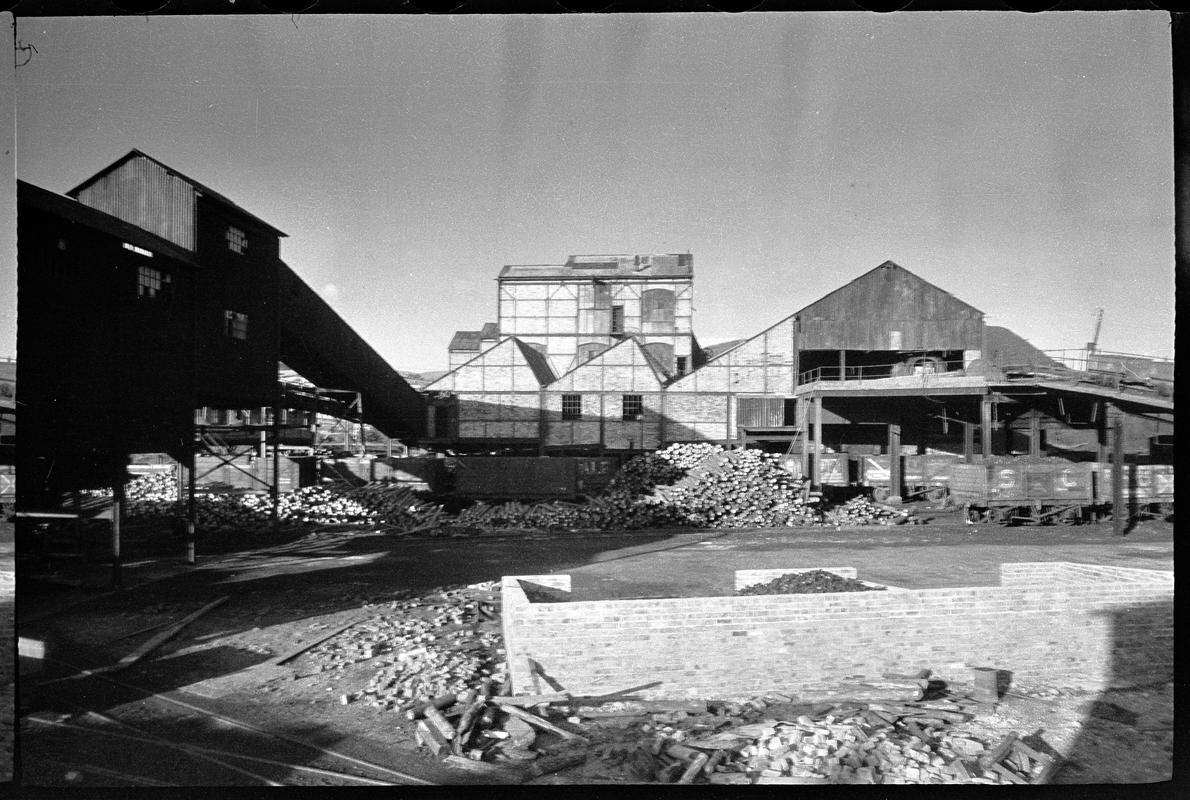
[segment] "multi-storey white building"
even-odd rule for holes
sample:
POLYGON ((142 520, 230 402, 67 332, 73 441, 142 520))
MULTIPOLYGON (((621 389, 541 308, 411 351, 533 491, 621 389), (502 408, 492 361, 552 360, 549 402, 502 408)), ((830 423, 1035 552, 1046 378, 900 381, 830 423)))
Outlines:
POLYGON ((689 254, 659 254, 651 255, 572 255, 561 265, 505 265, 498 278, 498 322, 486 325, 481 332, 458 331, 450 344, 450 369, 455 369, 504 337, 513 336, 547 356, 553 371, 562 375, 628 338, 635 338, 650 354, 666 377, 675 377, 693 370, 697 345, 692 332, 693 292, 693 256, 689 254))

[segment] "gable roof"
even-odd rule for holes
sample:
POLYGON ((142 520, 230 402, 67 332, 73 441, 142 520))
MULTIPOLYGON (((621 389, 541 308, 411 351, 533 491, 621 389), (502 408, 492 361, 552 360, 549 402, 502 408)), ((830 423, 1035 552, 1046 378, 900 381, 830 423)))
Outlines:
POLYGON ((461 330, 455 332, 448 347, 448 351, 479 351, 480 347, 480 331, 465 331, 461 330))
MULTIPOLYGON (((544 386, 556 380, 554 371, 547 357, 536 349, 516 338, 511 336, 505 338, 451 370, 443 372, 423 387, 423 391, 432 389, 435 384, 450 376, 474 365, 482 358, 499 348, 510 345, 514 348, 514 352, 518 352, 540 386, 544 386)), ((463 333, 474 333, 478 336, 478 332, 459 332, 463 333)))
POLYGON ((484 324, 480 331, 456 331, 448 347, 448 351, 480 351, 482 340, 494 340, 499 338, 499 329, 496 323, 489 322, 484 324))
POLYGON ((970 308, 982 316, 984 312, 960 300, 955 296, 890 260, 886 261, 826 294, 796 311, 786 316, 750 337, 705 349, 708 353, 707 360, 704 366, 724 356, 744 344, 755 340, 789 320, 803 314, 809 309, 854 285, 866 279, 879 270, 892 268, 900 271, 920 282, 970 308), (715 351, 712 355, 709 350, 715 351))
POLYGON ((512 337, 540 385, 545 386, 555 381, 557 377, 545 354, 517 338, 512 337))
POLYGON ((937 286, 890 260, 882 263, 835 289, 799 310, 792 316, 796 316, 857 284, 866 280, 874 274, 882 270, 893 269, 900 271, 911 278, 952 299, 956 302, 964 305, 982 315, 982 311, 959 299, 949 292, 937 286))
POLYGON ((17 183, 19 215, 19 204, 25 204, 73 222, 78 223, 149 250, 192 265, 197 264, 193 253, 149 231, 104 212, 83 204, 72 198, 58 194, 18 179, 17 183))
POLYGON ((665 370, 661 368, 655 357, 646 349, 636 336, 628 336, 591 358, 577 365, 573 368, 559 376, 556 380, 575 373, 582 369, 597 366, 596 362, 606 357, 611 353, 621 348, 635 346, 658 382, 663 383, 667 380, 668 376, 665 370))
POLYGON ((153 163, 191 186, 200 194, 214 200, 248 218, 280 237, 286 237, 286 234, 235 203, 225 196, 205 185, 187 176, 158 160, 133 147, 127 154, 80 183, 65 194, 76 199, 79 193, 100 179, 134 158, 143 158, 153 163))

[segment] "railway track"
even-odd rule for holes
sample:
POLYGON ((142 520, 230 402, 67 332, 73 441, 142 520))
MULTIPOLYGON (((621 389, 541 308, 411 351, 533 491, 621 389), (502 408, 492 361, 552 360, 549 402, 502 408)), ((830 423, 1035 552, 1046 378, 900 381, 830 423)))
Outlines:
MULTIPOLYGON (((236 729, 248 738, 243 751, 230 750, 173 737, 161 736, 125 719, 97 711, 63 693, 53 694, 54 706, 71 709, 74 713, 65 715, 30 714, 23 718, 26 725, 69 732, 93 742, 99 741, 135 743, 141 748, 158 748, 203 764, 219 785, 308 785, 309 781, 293 781, 294 776, 301 775, 317 780, 318 785, 436 785, 432 781, 218 713, 179 699, 85 670, 59 659, 49 659, 116 688, 134 692, 141 700, 135 711, 150 717, 158 726, 163 723, 178 728, 194 727, 195 718, 225 730, 236 729), (339 763, 342 769, 329 769, 311 764, 328 760, 339 763), (354 774, 344 768, 365 774, 354 774)), ((31 737, 23 751, 23 764, 31 766, 37 762, 37 740, 31 737)), ((112 773, 123 773, 134 784, 137 777, 147 781, 160 781, 161 775, 138 775, 106 765, 101 768, 112 773)))

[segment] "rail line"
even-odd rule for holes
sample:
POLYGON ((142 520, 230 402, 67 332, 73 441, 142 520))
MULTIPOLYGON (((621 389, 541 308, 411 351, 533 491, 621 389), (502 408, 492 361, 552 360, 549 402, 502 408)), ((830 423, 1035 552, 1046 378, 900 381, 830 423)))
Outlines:
MULTIPOLYGON (((139 735, 117 732, 73 723, 30 716, 28 720, 35 723, 109 738, 157 745, 179 750, 193 756, 205 755, 236 759, 308 773, 330 778, 353 781, 366 785, 385 786, 394 786, 398 784, 306 765, 238 753, 195 745, 167 741, 143 732, 139 735)), ((140 730, 120 720, 88 710, 87 715, 129 730, 140 730)), ((141 776, 133 776, 108 770, 134 781, 139 780, 149 785, 174 785, 141 776)), ((253 773, 244 773, 275 786, 285 786, 253 773)), ((42 759, 49 762, 62 764, 78 768, 85 765, 73 765, 53 759, 42 759)), ((215 761, 222 766, 235 767, 215 761)))
POLYGON ((82 668, 61 659, 47 657, 47 661, 54 662, 122 688, 146 696, 146 699, 152 699, 167 703, 197 714, 295 746, 316 751, 326 756, 338 759, 362 768, 390 776, 405 785, 438 785, 434 782, 420 778, 403 772, 310 743, 294 737, 268 730, 252 724, 216 713, 177 699, 82 668))

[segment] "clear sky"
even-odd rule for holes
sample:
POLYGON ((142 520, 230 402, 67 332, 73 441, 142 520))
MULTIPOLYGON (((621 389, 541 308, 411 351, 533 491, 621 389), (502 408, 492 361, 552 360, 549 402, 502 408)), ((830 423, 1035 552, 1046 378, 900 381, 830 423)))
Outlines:
POLYGON ((1169 19, 1159 12, 1017 14, 975 12, 511 17, 154 17, 17 19, 17 38, 38 48, 29 63, 15 70, 18 177, 61 193, 136 147, 217 190, 287 233, 281 256, 396 368, 444 370, 451 333, 496 320, 496 274, 507 263, 561 263, 569 253, 694 252, 696 335, 703 344, 750 336, 889 258, 938 285, 1043 348, 1081 347, 1091 335, 1095 307, 1105 308, 1100 346, 1170 357, 1173 346, 1173 157, 1169 19))

